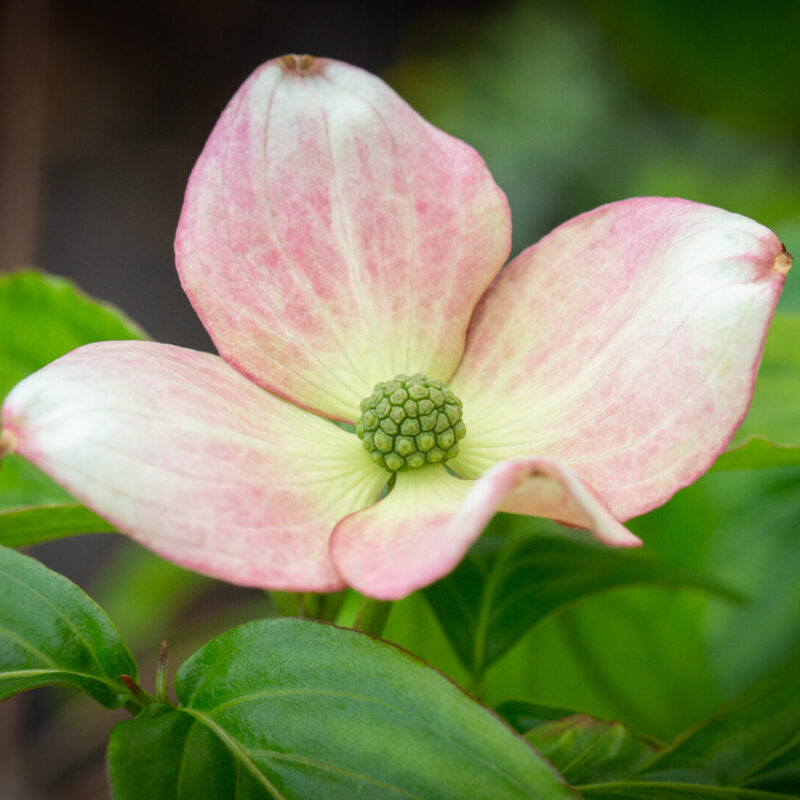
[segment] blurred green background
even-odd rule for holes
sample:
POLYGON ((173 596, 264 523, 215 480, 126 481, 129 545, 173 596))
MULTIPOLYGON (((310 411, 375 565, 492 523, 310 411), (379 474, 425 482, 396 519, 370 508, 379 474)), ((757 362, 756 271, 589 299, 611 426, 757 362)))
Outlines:
MULTIPOLYGON (((730 2, 622 0, 587 2, 513 3, 476 19, 474 15, 442 13, 408 31, 406 54, 387 72, 388 80, 430 120, 476 147, 509 197, 514 222, 515 253, 567 218, 601 204, 629 196, 679 196, 715 205, 749 216, 776 230, 789 249, 800 252, 800 98, 797 60, 790 41, 800 30, 800 5, 794 2, 730 2)), ((800 290, 789 281, 782 308, 800 308, 800 290)))
MULTIPOLYGON (((0 270, 29 264, 72 278, 96 296, 112 300, 158 340, 198 347, 211 346, 177 286, 170 243, 190 167, 223 104, 257 63, 287 51, 334 55, 378 72, 427 119, 477 148, 508 196, 513 216, 515 254, 567 218, 603 203, 635 195, 681 196, 743 213, 774 229, 791 252, 800 253, 800 98, 795 50, 800 30, 800 4, 791 0, 757 3, 740 0, 563 0, 559 2, 391 3, 380 9, 357 3, 307 3, 302 11, 267 3, 144 3, 135 10, 113 4, 32 3, 37 18, 12 1, 3 11, 25 36, 4 40, 2 146, 0 150, 0 270)), ((712 575, 748 597, 741 606, 689 589, 630 587, 590 597, 546 620, 489 669, 479 690, 492 705, 513 698, 557 704, 619 719, 656 738, 668 738, 773 675, 796 681, 800 641, 800 470, 788 469, 711 473, 665 506, 630 525, 654 554, 712 575)), ((95 536, 38 547, 37 556, 74 578, 106 607, 148 671, 162 638, 170 639, 177 663, 208 637, 246 619, 275 612, 264 595, 231 588, 174 568, 119 537, 95 536)), ((111 722, 79 697, 36 693, 0 707, 0 797, 105 797, 101 747, 111 722), (30 754, 34 746, 47 747, 52 760, 42 769, 30 754), (76 744, 78 728, 91 746, 76 744)), ((417 595, 394 608, 387 634, 460 680, 468 679, 424 598, 417 595)), ((780 310, 800 312, 800 280, 790 273, 780 310)), ((544 523, 525 521, 528 536, 553 530, 544 523)), ((787 430, 785 435, 800 443, 800 430, 787 430)), ((500 517, 495 529, 516 523, 500 517)))

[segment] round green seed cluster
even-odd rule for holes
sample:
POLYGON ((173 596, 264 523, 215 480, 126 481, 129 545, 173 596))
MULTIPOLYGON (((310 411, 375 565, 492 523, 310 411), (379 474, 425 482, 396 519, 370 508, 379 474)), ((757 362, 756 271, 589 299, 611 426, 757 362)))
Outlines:
POLYGON ((421 374, 399 375, 392 380, 376 384, 373 393, 360 403, 362 414, 356 426, 356 433, 374 461, 392 473, 452 459, 458 454, 458 443, 467 432, 462 417, 462 403, 442 381, 430 379, 421 374))

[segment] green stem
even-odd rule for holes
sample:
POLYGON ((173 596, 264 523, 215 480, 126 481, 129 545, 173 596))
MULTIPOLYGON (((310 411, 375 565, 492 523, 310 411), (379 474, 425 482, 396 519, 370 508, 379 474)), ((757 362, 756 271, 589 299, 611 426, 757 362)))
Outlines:
POLYGON ((381 601, 367 597, 363 597, 357 611, 352 627, 356 630, 362 631, 379 637, 383 631, 389 616, 392 606, 392 602, 388 601, 381 601))
POLYGON ((297 592, 268 591, 268 593, 274 605, 282 616, 290 616, 295 617, 300 616, 304 616, 302 605, 302 594, 297 592))
POLYGON ((137 701, 133 698, 129 698, 122 707, 132 716, 137 717, 144 707, 137 701))
POLYGON ((301 597, 301 602, 302 616, 312 619, 316 619, 320 618, 321 595, 309 592, 304 592, 301 597))
MULTIPOLYGON (((157 702, 155 697, 143 689, 131 676, 123 674, 119 676, 120 681, 124 684, 130 693, 134 701, 142 708, 157 702)), ((130 701, 124 705, 129 710, 130 701)))
POLYGON ((341 592, 320 594, 308 592, 288 592, 268 591, 272 602, 282 616, 297 617, 330 621, 335 618, 343 601, 345 593, 341 592))
POLYGON ((160 656, 156 674, 156 699, 158 703, 169 704, 167 685, 167 642, 165 639, 161 644, 160 656))

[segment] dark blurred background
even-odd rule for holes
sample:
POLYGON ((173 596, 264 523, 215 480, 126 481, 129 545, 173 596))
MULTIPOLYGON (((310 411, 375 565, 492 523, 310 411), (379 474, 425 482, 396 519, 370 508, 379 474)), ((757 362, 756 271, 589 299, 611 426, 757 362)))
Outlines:
MULTIPOLYGON (((90 293, 119 305, 157 340, 206 349, 211 344, 181 291, 173 265, 172 240, 188 175, 219 113, 236 88, 260 62, 287 52, 307 52, 346 60, 380 74, 428 119, 477 147, 509 197, 515 228, 515 253, 576 212, 631 195, 679 195, 746 214, 773 228, 791 251, 800 252, 800 94, 795 53, 800 29, 800 3, 791 0, 755 3, 748 0, 560 0, 556 2, 302 2, 182 0, 127 3, 56 0, 5 0, 0 9, 0 270, 29 265, 72 278, 90 293)), ((157 640, 175 623, 162 605, 182 596, 181 633, 189 653, 193 621, 200 638, 265 610, 263 597, 169 570, 133 546, 108 537, 51 544, 36 553, 101 598, 129 640, 156 655, 157 640)), ((39 691, 0 705, 0 799, 107 798, 102 763, 104 740, 114 716, 39 691)), ((782 307, 800 309, 800 281, 789 281, 782 307)))

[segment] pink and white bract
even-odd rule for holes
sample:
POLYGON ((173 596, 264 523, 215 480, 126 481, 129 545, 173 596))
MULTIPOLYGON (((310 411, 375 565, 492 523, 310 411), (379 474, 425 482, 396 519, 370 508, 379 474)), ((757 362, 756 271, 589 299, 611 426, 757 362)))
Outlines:
POLYGON ((375 598, 396 599, 450 572, 498 509, 553 519, 590 530, 604 543, 627 546, 639 541, 618 522, 654 508, 703 473, 726 445, 747 410, 767 328, 791 261, 774 233, 736 214, 679 199, 637 198, 607 205, 568 221, 502 268, 510 249, 510 215, 504 196, 475 150, 428 124, 379 79, 352 66, 328 60, 289 56, 264 64, 239 89, 216 125, 190 179, 176 240, 178 270, 185 290, 222 357, 151 342, 107 342, 81 347, 18 384, 3 405, 4 445, 33 462, 123 532, 178 564, 236 583, 279 590, 330 591, 349 585, 375 598), (445 381, 463 401, 467 434, 449 472, 440 463, 398 473, 393 491, 379 500, 390 474, 371 461, 358 438, 330 421, 354 422, 374 383, 417 372, 445 381))

